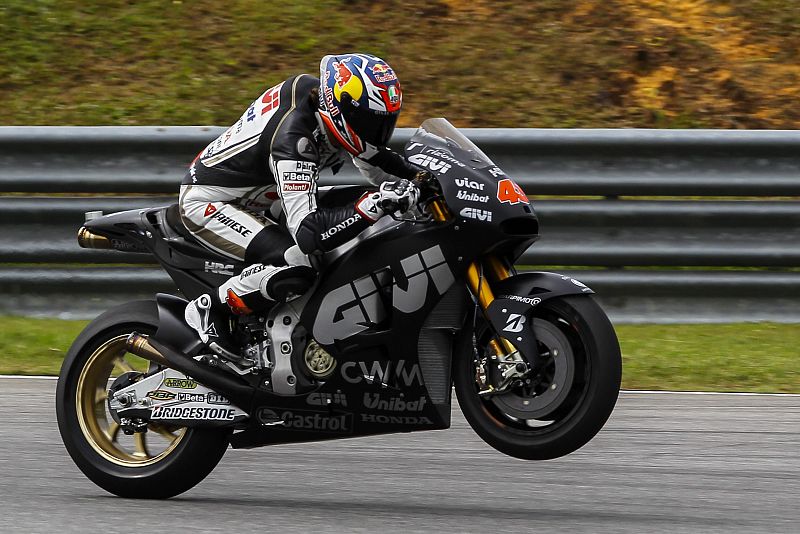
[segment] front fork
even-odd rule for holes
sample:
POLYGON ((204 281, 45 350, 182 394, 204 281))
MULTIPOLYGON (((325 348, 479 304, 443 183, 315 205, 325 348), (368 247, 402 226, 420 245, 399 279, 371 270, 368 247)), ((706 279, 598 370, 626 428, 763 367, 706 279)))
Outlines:
MULTIPOLYGON (((488 311, 489 307, 495 299, 491 286, 491 282, 497 282, 507 279, 514 274, 511 267, 495 255, 488 255, 480 259, 472 262, 467 268, 467 284, 488 323, 492 324, 489 318, 488 311)), ((501 378, 494 384, 483 381, 480 395, 490 395, 504 392, 507 388, 530 373, 531 367, 521 353, 510 341, 499 335, 495 334, 489 342, 489 346, 494 353, 491 357, 497 364, 501 378)), ((429 208, 435 220, 440 221, 445 221, 453 217, 444 202, 437 199, 430 203, 429 208)))

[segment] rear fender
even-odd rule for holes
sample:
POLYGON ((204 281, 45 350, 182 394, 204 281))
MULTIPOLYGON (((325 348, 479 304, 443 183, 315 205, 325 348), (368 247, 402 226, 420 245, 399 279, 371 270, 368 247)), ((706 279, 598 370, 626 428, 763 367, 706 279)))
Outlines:
POLYGON ((540 364, 536 337, 533 331, 531 319, 536 307, 546 300, 567 295, 595 293, 589 287, 573 278, 555 273, 543 272, 530 272, 517 275, 493 284, 492 288, 496 298, 487 309, 487 317, 497 333, 515 346, 529 365, 536 371, 540 364))

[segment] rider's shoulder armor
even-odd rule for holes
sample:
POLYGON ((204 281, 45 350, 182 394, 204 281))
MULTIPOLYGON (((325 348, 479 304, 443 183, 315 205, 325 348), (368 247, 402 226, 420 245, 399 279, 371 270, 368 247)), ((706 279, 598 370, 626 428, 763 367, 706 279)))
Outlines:
POLYGON ((204 149, 192 163, 182 183, 186 185, 211 185, 225 187, 254 187, 275 184, 275 179, 268 165, 270 155, 276 150, 295 159, 308 159, 317 162, 319 158, 311 159, 309 155, 318 151, 314 133, 317 125, 313 107, 309 105, 311 89, 318 86, 319 79, 304 73, 290 78, 268 89, 253 101, 237 121, 204 149), (301 137, 310 141, 309 145, 297 141, 301 137))

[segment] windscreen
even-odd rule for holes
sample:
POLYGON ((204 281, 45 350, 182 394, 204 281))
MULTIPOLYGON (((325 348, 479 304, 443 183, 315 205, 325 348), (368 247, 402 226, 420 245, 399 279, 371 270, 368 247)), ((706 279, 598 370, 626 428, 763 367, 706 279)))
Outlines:
POLYGON ((470 153, 475 161, 479 161, 488 165, 495 165, 483 152, 456 128, 444 118, 432 118, 424 121, 419 128, 418 132, 422 131, 426 133, 434 135, 443 139, 448 143, 470 153))

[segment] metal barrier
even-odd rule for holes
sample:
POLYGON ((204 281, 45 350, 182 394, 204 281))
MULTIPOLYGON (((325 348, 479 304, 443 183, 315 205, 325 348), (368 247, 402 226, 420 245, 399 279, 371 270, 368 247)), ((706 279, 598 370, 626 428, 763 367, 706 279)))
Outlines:
MULTIPOLYGON (((758 320, 799 321, 800 255, 800 132, 782 131, 467 129, 463 131, 531 195, 542 226, 542 239, 522 256, 520 265, 568 272, 596 289, 614 319, 626 321, 717 321, 758 320)), ((145 256, 79 249, 74 237, 86 211, 114 211, 171 203, 189 160, 223 129, 211 127, 0 127, 0 275, 1 313, 74 313, 90 316, 114 301, 173 288, 168 278, 145 256), (144 264, 137 267, 120 267, 119 262, 144 264)), ((322 183, 364 183, 352 167, 335 176, 323 173, 322 183)), ((402 128, 395 134, 394 145, 399 149, 414 131, 402 128)))

